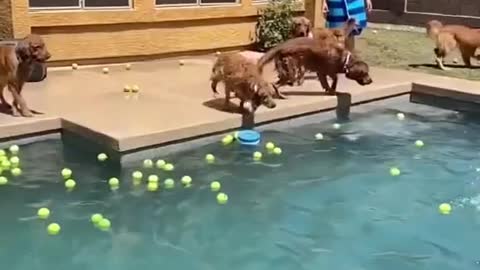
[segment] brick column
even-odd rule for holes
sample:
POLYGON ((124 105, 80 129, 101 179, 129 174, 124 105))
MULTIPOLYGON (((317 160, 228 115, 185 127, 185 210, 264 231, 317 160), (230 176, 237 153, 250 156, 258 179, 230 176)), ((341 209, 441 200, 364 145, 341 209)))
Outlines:
POLYGON ((9 0, 3 0, 1 1, 0 2, 0 38, 1 40, 14 38, 13 37, 13 23, 12 18, 11 1, 9 0))
POLYGON ((322 10, 322 5, 324 0, 305 0, 305 15, 312 23, 314 28, 321 28, 325 27, 325 19, 322 10))

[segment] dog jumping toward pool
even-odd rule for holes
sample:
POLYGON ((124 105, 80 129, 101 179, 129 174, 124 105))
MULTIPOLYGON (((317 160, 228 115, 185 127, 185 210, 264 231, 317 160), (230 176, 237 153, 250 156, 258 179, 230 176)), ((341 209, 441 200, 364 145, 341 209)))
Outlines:
POLYGON ((249 103, 247 109, 250 113, 254 113, 259 106, 263 105, 266 107, 271 109, 277 107, 272 97, 275 92, 273 85, 265 80, 259 72, 256 64, 239 53, 227 53, 216 56, 217 58, 213 66, 210 78, 211 82, 211 88, 215 96, 217 93, 218 95, 217 86, 219 82, 223 82, 225 87, 225 107, 229 108, 230 104, 231 93, 234 93, 236 97, 240 99, 240 107, 243 111, 245 103, 249 103))
POLYGON ((0 105, 15 116, 32 117, 34 111, 30 110, 25 100, 22 95, 23 86, 30 76, 35 61, 43 63, 47 61, 51 56, 42 38, 38 35, 30 34, 16 44, 0 45, 0 105), (6 100, 4 96, 4 89, 7 87, 13 98, 13 104, 10 105, 6 100))

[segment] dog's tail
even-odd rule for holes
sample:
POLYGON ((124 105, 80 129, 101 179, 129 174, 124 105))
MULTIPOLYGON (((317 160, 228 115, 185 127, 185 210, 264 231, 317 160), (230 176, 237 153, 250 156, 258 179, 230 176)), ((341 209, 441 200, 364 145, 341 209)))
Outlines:
POLYGON ((210 75, 211 87, 212 91, 214 95, 219 93, 218 92, 216 88, 217 84, 222 80, 224 76, 223 73, 224 63, 224 59, 223 55, 218 55, 214 64, 212 68, 211 77, 210 75))
POLYGON ((436 37, 435 43, 436 42, 435 54, 439 57, 444 57, 451 51, 457 47, 457 42, 455 37, 454 34, 447 32, 440 32, 436 37))
POLYGON ((285 46, 282 46, 283 44, 279 45, 276 46, 268 51, 258 60, 257 65, 259 72, 262 73, 263 71, 263 67, 272 61, 276 58, 283 48, 285 46))

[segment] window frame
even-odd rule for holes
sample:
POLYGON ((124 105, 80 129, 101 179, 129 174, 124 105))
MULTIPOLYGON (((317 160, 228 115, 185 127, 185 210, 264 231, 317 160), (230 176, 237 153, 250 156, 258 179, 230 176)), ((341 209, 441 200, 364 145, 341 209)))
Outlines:
POLYGON ((156 9, 174 8, 177 7, 191 8, 192 7, 219 7, 217 6, 224 7, 230 7, 241 6, 241 0, 235 0, 235 2, 233 2, 227 3, 229 2, 221 3, 204 3, 203 4, 201 0, 196 0, 196 3, 173 4, 159 4, 155 3, 158 2, 155 0, 151 0, 153 1, 156 9))
POLYGON ((77 0, 78 2, 78 6, 63 6, 41 7, 31 7, 29 4, 29 11, 79 11, 84 10, 88 11, 90 10, 94 10, 98 11, 103 10, 109 11, 110 10, 132 10, 133 8, 133 1, 135 0, 128 0, 128 6, 117 6, 95 7, 91 7, 85 6, 85 0, 77 0))

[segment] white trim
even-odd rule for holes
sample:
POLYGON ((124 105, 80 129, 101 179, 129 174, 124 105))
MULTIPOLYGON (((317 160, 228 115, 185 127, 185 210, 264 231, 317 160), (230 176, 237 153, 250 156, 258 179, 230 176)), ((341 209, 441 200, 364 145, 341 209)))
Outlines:
POLYGON ((30 7, 29 5, 29 11, 33 12, 50 11, 54 12, 69 11, 73 11, 84 10, 89 11, 93 10, 98 11, 105 10, 103 11, 120 10, 133 10, 133 0, 128 0, 128 5, 122 6, 107 6, 103 7, 97 6, 93 7, 85 6, 85 1, 83 0, 78 0, 78 6, 69 6, 63 7, 63 6, 41 7, 30 7))
POLYGON ((158 4, 157 5, 156 0, 151 0, 155 2, 154 3, 156 9, 177 8, 186 8, 217 7, 241 7, 241 3, 239 2, 242 0, 235 0, 235 2, 215 3, 201 3, 201 0, 197 0, 196 3, 187 3, 181 4, 183 3, 175 4, 158 4))
POLYGON ((90 7, 85 5, 85 0, 78 0, 82 2, 84 11, 85 10, 109 10, 128 9, 132 9, 133 7, 133 0, 128 0, 128 5, 124 6, 94 6, 90 7))

